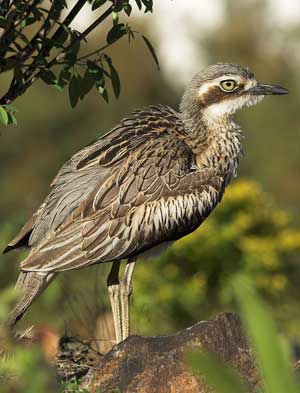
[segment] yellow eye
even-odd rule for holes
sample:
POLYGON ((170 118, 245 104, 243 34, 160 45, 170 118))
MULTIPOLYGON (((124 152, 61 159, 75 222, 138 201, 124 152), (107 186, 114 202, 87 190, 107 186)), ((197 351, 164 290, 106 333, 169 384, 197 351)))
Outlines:
POLYGON ((233 80, 225 80, 221 81, 220 85, 222 90, 227 92, 231 92, 231 91, 235 90, 236 86, 237 88, 237 83, 233 80))

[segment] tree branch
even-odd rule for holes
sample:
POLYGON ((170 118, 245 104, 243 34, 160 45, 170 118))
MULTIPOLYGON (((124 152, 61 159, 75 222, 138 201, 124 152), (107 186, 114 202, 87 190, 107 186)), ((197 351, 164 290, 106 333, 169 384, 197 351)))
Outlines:
MULTIPOLYGON (((83 40, 107 18, 114 11, 115 7, 119 7, 125 0, 117 0, 101 15, 81 34, 72 40, 69 45, 65 48, 48 63, 49 64, 43 68, 49 69, 56 64, 58 60, 62 58, 75 45, 83 40)), ((27 90, 39 77, 41 72, 40 71, 34 72, 37 67, 34 69, 30 66, 26 73, 27 74, 25 80, 23 84, 18 87, 13 81, 8 91, 0 100, 0 105, 11 103, 13 101, 27 90)), ((70 15, 71 13, 66 17, 66 20, 69 16, 69 24, 73 20, 75 16, 75 12, 70 15)), ((79 0, 74 7, 78 6, 78 14, 79 10, 79 2, 82 8, 83 4, 83 0, 79 0)), ((33 62, 32 66, 35 64, 33 62)))
POLYGON ((64 29, 62 25, 69 26, 74 19, 80 11, 87 1, 88 0, 79 0, 66 17, 62 24, 57 30, 51 38, 52 40, 57 41, 60 37, 61 35, 64 31, 64 29))

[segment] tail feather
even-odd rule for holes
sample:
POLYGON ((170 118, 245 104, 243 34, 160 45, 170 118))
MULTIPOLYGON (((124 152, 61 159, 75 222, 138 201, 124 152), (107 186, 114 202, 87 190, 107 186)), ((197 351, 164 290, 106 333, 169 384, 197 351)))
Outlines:
POLYGON ((35 272, 20 272, 15 288, 19 292, 18 297, 17 304, 11 312, 8 319, 7 323, 10 328, 13 328, 16 323, 21 319, 37 296, 49 285, 56 275, 56 273, 43 274, 35 272))

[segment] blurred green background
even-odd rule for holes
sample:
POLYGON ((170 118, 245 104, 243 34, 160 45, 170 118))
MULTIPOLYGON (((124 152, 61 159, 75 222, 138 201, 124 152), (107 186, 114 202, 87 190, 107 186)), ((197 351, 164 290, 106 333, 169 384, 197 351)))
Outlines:
MULTIPOLYGON (((299 59, 300 18, 298 24, 284 15, 278 20, 277 1, 231 0, 212 1, 217 10, 215 22, 205 26, 204 17, 197 22, 192 13, 201 15, 209 5, 204 0, 183 2, 161 0, 154 3, 154 14, 136 19, 133 24, 150 38, 158 53, 162 68, 159 73, 143 44, 136 42, 130 46, 125 39, 115 45, 111 53, 122 80, 121 97, 106 104, 96 90, 85 98, 75 109, 71 109, 66 92, 60 93, 41 82, 32 87, 27 93, 15 102, 18 112, 18 126, 2 127, 0 141, 0 181, 1 187, 0 210, 0 248, 4 246, 39 205, 48 192, 50 182, 64 161, 80 148, 107 131, 132 110, 151 104, 160 103, 178 107, 185 82, 196 71, 215 61, 233 62, 249 67, 260 81, 285 86, 290 90, 289 96, 268 98, 257 107, 245 110, 237 116, 246 136, 244 143, 245 151, 238 178, 228 189, 221 204, 198 231, 179 241, 159 259, 138 264, 134 278, 133 313, 133 332, 141 334, 159 334, 173 332, 222 311, 235 309, 227 284, 234 274, 245 271, 253 277, 261 293, 270 305, 274 316, 283 332, 300 343, 300 231, 299 227, 300 169, 300 156, 299 152, 300 130, 299 104, 300 100, 299 59), (185 41, 191 46, 190 54, 185 52, 185 41), (186 26, 184 31, 177 24, 179 19, 186 26)), ((109 266, 103 265, 76 272, 61 274, 33 306, 22 323, 25 327, 33 323, 50 327, 62 334, 80 334, 84 337, 102 339, 108 335, 105 325, 109 324, 106 279, 109 266)), ((0 273, 0 286, 4 288, 14 283, 19 263, 25 254, 17 251, 1 256, 0 273)))

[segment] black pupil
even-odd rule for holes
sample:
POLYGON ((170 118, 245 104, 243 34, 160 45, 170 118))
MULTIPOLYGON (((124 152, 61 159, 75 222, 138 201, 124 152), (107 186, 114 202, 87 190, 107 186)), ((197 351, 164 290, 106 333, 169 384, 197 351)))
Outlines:
POLYGON ((233 86, 232 85, 232 83, 230 82, 226 82, 226 86, 229 87, 233 86))

